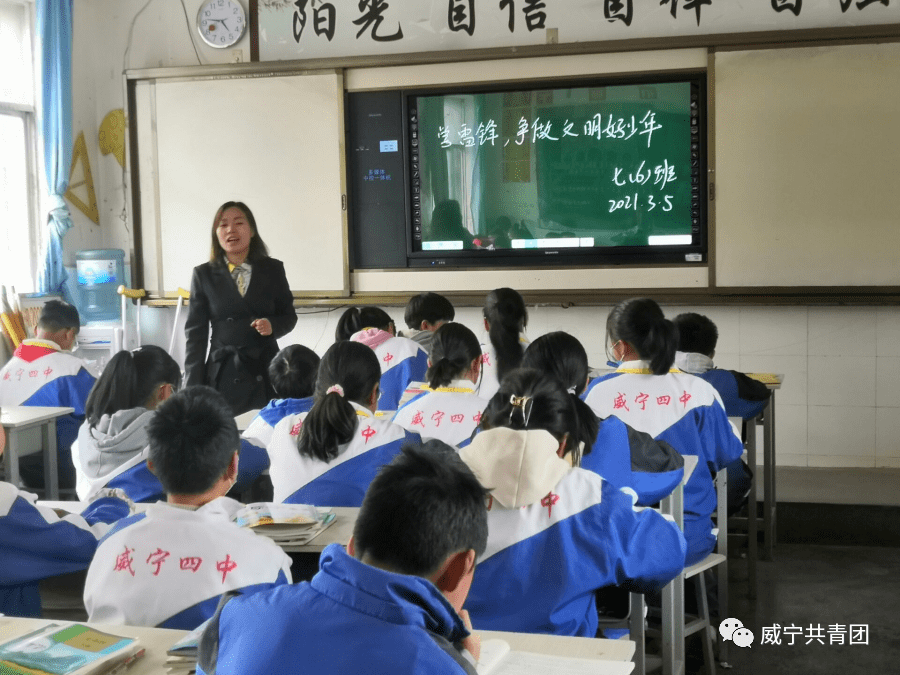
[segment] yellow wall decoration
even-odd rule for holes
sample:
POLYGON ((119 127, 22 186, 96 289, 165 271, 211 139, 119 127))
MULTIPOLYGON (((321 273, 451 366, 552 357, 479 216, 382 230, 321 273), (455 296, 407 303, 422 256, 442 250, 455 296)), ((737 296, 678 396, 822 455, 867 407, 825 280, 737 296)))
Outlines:
POLYGON ((119 108, 111 111, 106 115, 101 124, 99 130, 99 147, 103 155, 107 155, 113 153, 121 167, 124 168, 125 156, 125 132, 126 122, 123 109, 119 108))
POLYGON ((70 168, 69 186, 65 196, 73 204, 94 222, 99 225, 99 216, 93 181, 83 130, 78 136, 74 145, 71 169, 70 168), (86 199, 81 199, 74 191, 82 187, 86 187, 86 199), (80 180, 74 181, 77 166, 81 167, 82 172, 79 176, 80 180))

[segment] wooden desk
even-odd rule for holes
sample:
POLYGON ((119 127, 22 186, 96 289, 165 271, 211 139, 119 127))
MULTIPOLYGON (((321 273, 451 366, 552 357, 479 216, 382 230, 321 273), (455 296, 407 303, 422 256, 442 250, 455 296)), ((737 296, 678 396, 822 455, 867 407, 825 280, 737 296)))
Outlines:
MULTIPOLYGON (((636 647, 633 642, 624 640, 610 640, 513 633, 492 631, 477 631, 483 640, 492 639, 504 639, 513 650, 550 655, 588 658, 616 662, 629 661, 636 647)), ((127 670, 127 675, 158 675, 165 672, 166 651, 188 631, 155 628, 97 624, 90 623, 92 627, 121 636, 138 638, 146 649, 146 655, 127 670)), ((68 622, 8 617, 1 617, 0 622, 0 643, 6 642, 52 623, 66 624, 68 622)))
MULTIPOLYGON (((139 638, 147 653, 126 670, 127 675, 159 675, 165 672, 166 650, 185 635, 187 631, 140 627, 98 624, 90 623, 92 627, 117 635, 139 638)), ((41 619, 29 619, 9 617, 1 617, 0 622, 0 644, 53 623, 65 625, 70 622, 41 619)))
POLYGON ((19 456, 29 454, 22 446, 22 434, 26 431, 39 426, 41 433, 41 448, 43 452, 45 483, 45 497, 53 501, 59 499, 57 455, 56 418, 75 412, 72 407, 7 406, 0 411, 0 422, 5 430, 8 438, 7 448, 3 454, 7 481, 18 487, 20 483, 19 464, 19 456))
POLYGON ((242 434, 261 410, 257 409, 255 410, 251 410, 240 415, 235 416, 235 420, 237 425, 238 431, 242 434))

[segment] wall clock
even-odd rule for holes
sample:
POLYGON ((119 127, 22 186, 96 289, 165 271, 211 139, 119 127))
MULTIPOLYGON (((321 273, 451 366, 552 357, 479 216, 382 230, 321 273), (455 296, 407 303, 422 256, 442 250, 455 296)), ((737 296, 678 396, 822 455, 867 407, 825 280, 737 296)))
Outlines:
POLYGON ((237 0, 208 0, 201 5, 197 17, 197 28, 203 40, 212 47, 221 48, 230 47, 239 41, 246 29, 246 16, 243 8, 237 0))

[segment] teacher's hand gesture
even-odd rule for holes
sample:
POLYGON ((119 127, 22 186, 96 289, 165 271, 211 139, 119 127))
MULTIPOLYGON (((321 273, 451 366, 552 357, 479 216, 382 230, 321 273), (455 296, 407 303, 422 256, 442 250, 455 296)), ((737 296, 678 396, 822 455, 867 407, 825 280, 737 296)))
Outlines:
POLYGON ((265 318, 260 318, 262 319, 257 319, 252 322, 251 325, 260 335, 264 336, 268 336, 272 334, 272 326, 270 321, 265 318))

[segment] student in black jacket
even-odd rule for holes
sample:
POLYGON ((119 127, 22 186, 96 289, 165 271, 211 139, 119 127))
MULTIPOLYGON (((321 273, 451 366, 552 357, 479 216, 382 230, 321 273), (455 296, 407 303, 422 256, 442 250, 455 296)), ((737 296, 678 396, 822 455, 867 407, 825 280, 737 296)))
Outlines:
POLYGON ((188 317, 186 327, 185 385, 205 384, 213 387, 224 395, 235 415, 265 406, 274 396, 266 368, 278 350, 276 339, 289 333, 298 321, 282 262, 268 256, 267 248, 259 234, 253 214, 245 204, 229 200, 218 209, 212 226, 210 261, 194 268, 188 317))

